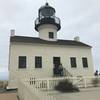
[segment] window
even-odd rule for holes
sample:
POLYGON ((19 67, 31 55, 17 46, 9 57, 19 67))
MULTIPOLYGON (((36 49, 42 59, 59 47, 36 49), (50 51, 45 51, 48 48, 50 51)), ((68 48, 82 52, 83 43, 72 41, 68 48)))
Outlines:
POLYGON ((54 33, 53 32, 49 32, 49 38, 53 39, 54 37, 54 33))
POLYGON ((83 58, 82 59, 83 67, 86 68, 88 67, 88 62, 86 57, 85 57, 83 58))
POLYGON ((18 67, 21 68, 26 68, 26 56, 19 56, 19 63, 18 67))
POLYGON ((42 57, 38 56, 36 56, 35 59, 35 68, 42 68, 42 57))
POLYGON ((75 57, 71 57, 70 60, 71 66, 72 68, 76 68, 77 66, 76 62, 76 58, 75 57))

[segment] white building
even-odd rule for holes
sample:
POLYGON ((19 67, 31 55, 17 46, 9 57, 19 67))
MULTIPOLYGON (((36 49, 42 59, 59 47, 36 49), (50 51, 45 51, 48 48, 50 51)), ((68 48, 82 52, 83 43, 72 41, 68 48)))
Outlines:
POLYGON ((56 77, 61 76, 61 77, 70 75, 73 76, 93 76, 93 70, 94 72, 93 63, 91 50, 91 46, 88 45, 84 43, 80 42, 79 37, 75 37, 74 40, 63 40, 57 39, 57 31, 59 31, 61 27, 60 23, 60 19, 55 16, 55 12, 56 12, 54 8, 48 5, 48 3, 46 3, 44 7, 43 5, 39 10, 38 13, 38 17, 35 22, 35 30, 39 32, 39 36, 38 38, 34 37, 16 36, 14 35, 15 31, 13 29, 11 32, 10 44, 9 63, 9 86, 12 87, 16 87, 17 85, 17 81, 20 77, 22 79, 26 77, 33 76, 37 78, 54 77, 56 77), (63 68, 63 70, 61 69, 59 69, 59 65, 62 64, 63 68))

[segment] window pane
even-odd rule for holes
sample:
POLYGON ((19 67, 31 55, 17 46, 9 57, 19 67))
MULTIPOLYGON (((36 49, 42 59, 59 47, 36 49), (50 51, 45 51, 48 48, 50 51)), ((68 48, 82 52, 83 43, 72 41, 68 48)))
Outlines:
POLYGON ((87 58, 83 57, 85 58, 82 58, 83 67, 88 67, 88 63, 87 58))
POLYGON ((49 38, 54 38, 54 33, 53 32, 49 32, 49 38))
POLYGON ((19 56, 19 68, 26 68, 26 56, 19 56))
POLYGON ((42 57, 36 56, 35 59, 35 68, 42 68, 42 57))
POLYGON ((75 57, 71 57, 70 60, 71 66, 72 68, 75 67, 73 68, 77 67, 76 62, 76 58, 75 57))

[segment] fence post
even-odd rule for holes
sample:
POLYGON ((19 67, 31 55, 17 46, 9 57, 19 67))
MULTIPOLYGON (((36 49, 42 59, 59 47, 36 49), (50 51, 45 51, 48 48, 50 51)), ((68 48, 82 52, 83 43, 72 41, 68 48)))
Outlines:
POLYGON ((50 88, 49 79, 47 79, 47 90, 51 89, 50 88))
POLYGON ((87 82, 86 77, 83 78, 84 82, 84 88, 88 87, 87 86, 87 82))

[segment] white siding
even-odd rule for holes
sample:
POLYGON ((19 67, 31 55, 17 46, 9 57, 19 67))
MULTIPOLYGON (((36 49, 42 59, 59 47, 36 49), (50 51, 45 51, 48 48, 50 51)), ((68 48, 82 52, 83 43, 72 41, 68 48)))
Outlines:
POLYGON ((52 25, 48 24, 45 24, 47 25, 41 25, 39 28, 39 38, 46 40, 52 41, 56 41, 57 39, 57 27, 56 26, 51 24, 52 25), (48 37, 49 35, 48 36, 49 32, 53 32, 54 33, 54 37, 55 38, 51 39, 48 37))
POLYGON ((61 62, 64 68, 65 67, 72 75, 77 76, 92 76, 93 74, 93 63, 92 59, 91 48, 85 47, 76 46, 72 46, 50 45, 42 44, 44 45, 36 44, 26 43, 28 44, 22 43, 13 43, 11 44, 10 55, 10 80, 9 85, 14 87, 15 85, 16 87, 16 80, 15 82, 13 81, 18 79, 18 77, 23 78, 27 76, 29 76, 33 75, 33 76, 41 78, 42 77, 52 77, 53 75, 53 57, 56 56, 61 57, 61 62), (18 57, 20 56, 27 56, 27 68, 25 69, 18 69, 18 57), (35 56, 42 56, 42 61, 43 67, 42 69, 37 68, 36 70, 35 65, 35 56), (76 57, 77 64, 77 68, 71 68, 70 59, 70 57, 76 57), (83 68, 82 61, 82 57, 87 57, 88 61, 88 68, 83 68), (12 81, 14 82, 11 82, 12 81))

